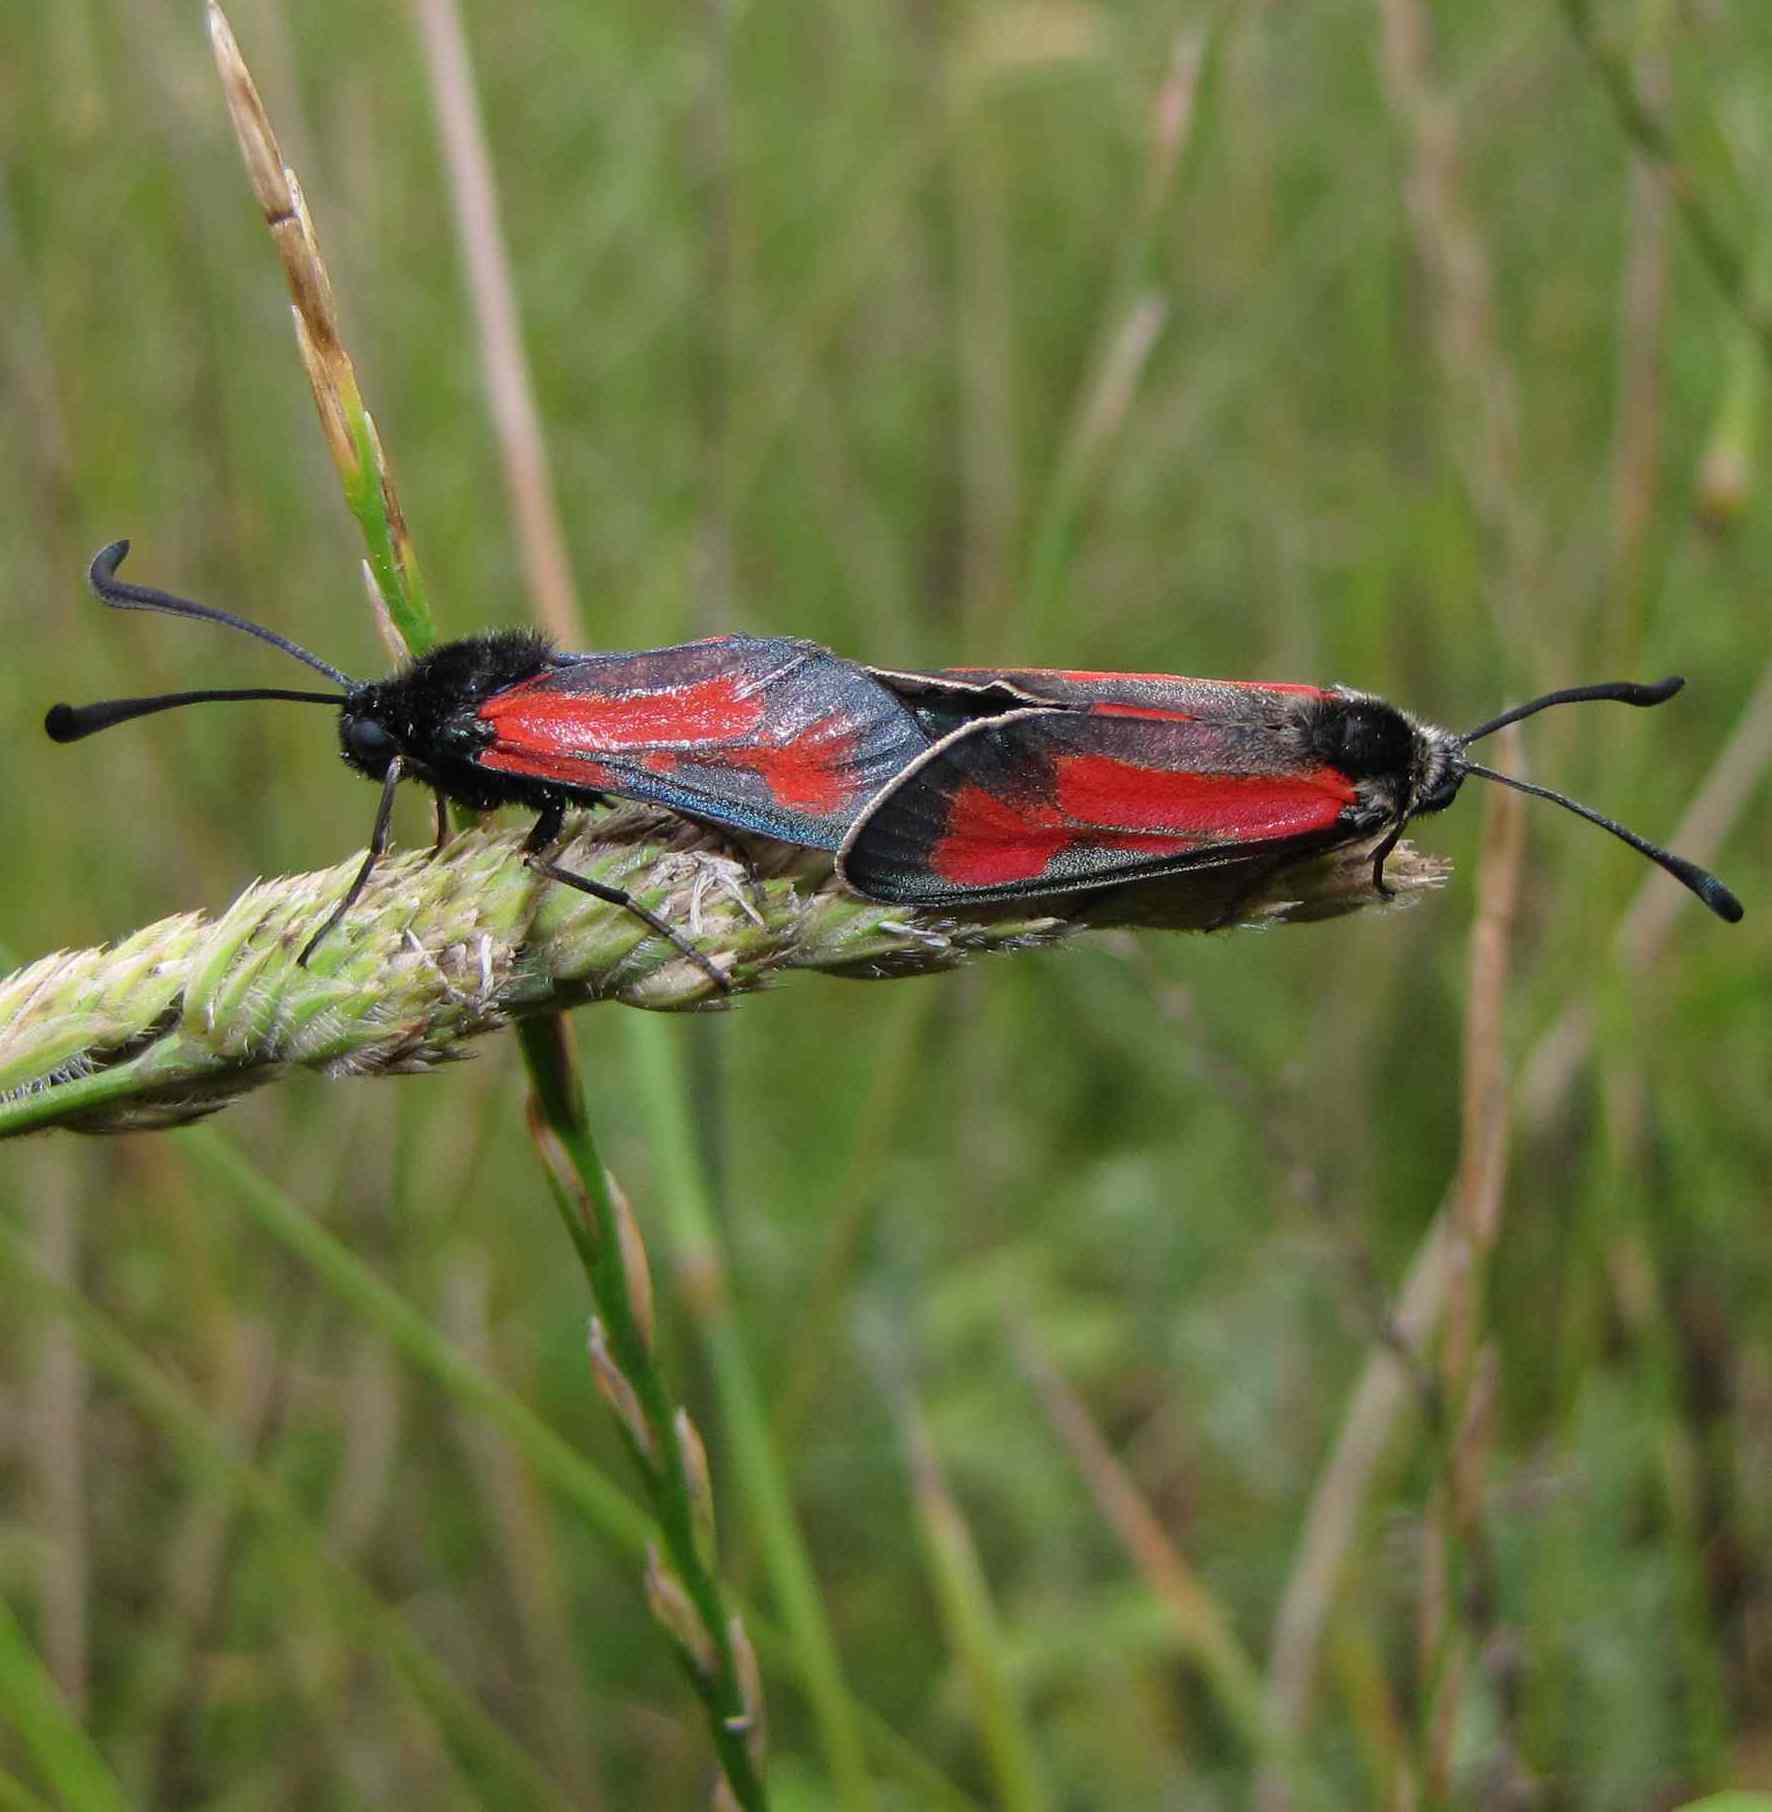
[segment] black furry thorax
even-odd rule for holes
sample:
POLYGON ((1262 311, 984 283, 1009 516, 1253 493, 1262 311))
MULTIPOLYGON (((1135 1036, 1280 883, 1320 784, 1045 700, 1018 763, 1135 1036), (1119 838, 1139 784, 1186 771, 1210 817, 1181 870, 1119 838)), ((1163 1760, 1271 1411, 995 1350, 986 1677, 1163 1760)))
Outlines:
POLYGON ((1396 814, 1439 811, 1451 803, 1464 776, 1457 737, 1432 725, 1419 723, 1395 706, 1371 695, 1341 689, 1312 704, 1305 727, 1310 754, 1340 771, 1396 814))
POLYGON ((350 693, 339 710, 340 753, 350 765, 374 779, 383 778, 394 755, 400 755, 416 778, 472 756, 487 738, 477 712, 484 699, 550 668, 556 659, 548 639, 528 629, 485 632, 439 645, 387 678, 362 684, 350 693))

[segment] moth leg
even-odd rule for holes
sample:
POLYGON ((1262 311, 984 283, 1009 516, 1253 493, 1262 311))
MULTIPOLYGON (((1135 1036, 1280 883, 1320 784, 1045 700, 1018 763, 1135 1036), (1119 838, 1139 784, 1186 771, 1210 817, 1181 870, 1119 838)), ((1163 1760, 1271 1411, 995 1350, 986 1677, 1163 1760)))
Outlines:
POLYGON ((1395 890, 1384 880, 1384 864, 1401 838, 1408 821, 1407 810, 1399 814, 1388 833, 1373 852, 1373 885, 1378 894, 1386 899, 1395 898, 1395 890))
POLYGON ((362 894, 378 861, 386 851, 396 790, 402 776, 402 759, 396 755, 389 763, 368 849, 363 863, 342 900, 309 940, 297 960, 297 967, 306 967, 314 950, 356 903, 362 894))
POLYGON ((546 859, 546 852, 558 840, 564 819, 564 806, 556 802, 545 807, 524 843, 524 859, 533 870, 548 879, 576 889, 609 904, 624 908, 696 965, 722 993, 731 991, 728 978, 700 951, 669 924, 638 902, 630 892, 568 871, 546 859))
POLYGON ((564 822, 564 806, 556 801, 545 806, 524 842, 523 853, 526 859, 541 855, 558 840, 564 822))
POLYGON ((447 797, 441 789, 433 788, 436 827, 433 848, 433 857, 441 855, 449 840, 450 828, 447 797))

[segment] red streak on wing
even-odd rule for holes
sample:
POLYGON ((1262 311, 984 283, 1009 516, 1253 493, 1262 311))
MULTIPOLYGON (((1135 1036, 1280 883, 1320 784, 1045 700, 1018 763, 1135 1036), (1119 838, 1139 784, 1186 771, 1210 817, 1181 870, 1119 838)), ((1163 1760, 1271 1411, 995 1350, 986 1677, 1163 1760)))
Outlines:
POLYGON ((479 752, 475 758, 477 764, 486 768, 547 781, 556 781, 588 791, 620 791, 620 782, 607 767, 586 756, 550 751, 546 748, 510 748, 494 744, 479 752))
POLYGON ((493 728, 500 745, 525 749, 538 756, 547 750, 582 756, 664 745, 729 744, 750 737, 762 723, 766 702, 761 692, 742 675, 726 674, 667 690, 598 694, 557 690, 554 675, 542 675, 487 698, 478 715, 493 728))
POLYGON ((1086 709, 1089 716, 1121 716, 1150 720, 1192 722, 1199 721, 1198 714, 1157 708, 1142 704, 1125 703, 1116 701, 1097 701, 1089 704, 1086 709))
POLYGON ((1324 767, 1289 776, 1218 774, 1161 770, 1100 756, 1060 756, 1055 763, 1057 800, 1012 802, 971 784, 955 790, 942 836, 928 857, 933 871, 954 885, 982 890, 1038 880, 1057 856, 1072 847, 1142 856, 1155 863, 1202 848, 1278 841, 1329 827, 1356 797, 1355 788, 1336 770, 1324 767))
POLYGON ((1156 769, 1104 756, 1068 756, 1057 759, 1059 811, 1078 828, 1184 837, 1188 848, 1209 844, 1264 841, 1328 827, 1356 797, 1354 785, 1335 769, 1322 767, 1294 775, 1247 775, 1156 769))
POLYGON ((834 712, 784 741, 751 743, 725 751, 727 763, 755 770, 777 804, 818 814, 833 813, 847 806, 855 789, 852 773, 856 754, 856 736, 844 715, 834 712))
POLYGON ((974 784, 958 788, 951 798, 944 833, 929 855, 930 866, 940 877, 961 887, 983 890, 1037 879, 1073 838, 1072 829, 1061 821, 1055 807, 1043 801, 1031 806, 1011 803, 974 784))
POLYGON ((845 808, 855 790, 856 734, 846 718, 835 712, 795 733, 783 733, 767 724, 768 701, 762 689, 741 675, 724 675, 666 691, 596 694, 558 692, 542 681, 522 683, 484 702, 478 715, 494 729, 496 740, 475 757, 486 768, 620 794, 627 791, 622 774, 683 775, 686 795, 696 789, 686 769, 753 771, 780 807, 822 814, 845 808))

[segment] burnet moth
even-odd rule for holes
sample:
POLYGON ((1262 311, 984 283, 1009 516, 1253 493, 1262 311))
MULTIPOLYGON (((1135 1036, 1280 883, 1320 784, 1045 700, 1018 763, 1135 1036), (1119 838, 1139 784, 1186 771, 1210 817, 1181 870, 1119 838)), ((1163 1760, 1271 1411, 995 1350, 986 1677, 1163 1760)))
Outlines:
POLYGON ((1742 918, 1741 902, 1715 876, 1563 794, 1486 768, 1469 757, 1470 744, 1553 705, 1599 700, 1651 707, 1672 698, 1684 681, 1598 684, 1552 692, 1459 734, 1418 721, 1376 697, 1349 690, 1146 675, 1028 670, 961 670, 938 678, 1011 687, 1037 703, 953 726, 862 811, 838 851, 838 873, 853 890, 873 899, 915 907, 942 907, 1115 887, 1202 869, 1247 865, 1252 884, 1288 860, 1375 837, 1373 885, 1385 894, 1384 863, 1412 818, 1450 806, 1466 777, 1480 777, 1553 801, 1611 832, 1673 875, 1726 922, 1742 918))
POLYGON ((637 653, 563 654, 531 631, 493 631, 440 645, 385 680, 357 681, 289 639, 226 611, 117 579, 129 543, 120 540, 99 551, 89 570, 90 587, 105 604, 213 621, 257 637, 310 666, 342 689, 335 693, 269 688, 202 690, 52 707, 44 727, 57 742, 70 742, 137 717, 200 702, 273 699, 329 705, 338 711, 339 744, 346 763, 383 786, 368 851, 347 893, 302 949, 301 964, 355 905, 388 843, 395 790, 406 779, 431 787, 436 797, 438 848, 447 838, 446 800, 477 809, 522 804, 539 814, 523 848, 530 865, 543 876, 629 910, 699 965, 722 988, 727 981, 707 958, 625 891, 567 871, 547 859, 570 805, 594 805, 615 797, 660 805, 711 825, 834 852, 861 807, 931 744, 931 722, 946 727, 972 709, 1001 709, 1021 696, 987 681, 927 679, 915 687, 925 718, 868 672, 805 640, 727 636, 637 653))

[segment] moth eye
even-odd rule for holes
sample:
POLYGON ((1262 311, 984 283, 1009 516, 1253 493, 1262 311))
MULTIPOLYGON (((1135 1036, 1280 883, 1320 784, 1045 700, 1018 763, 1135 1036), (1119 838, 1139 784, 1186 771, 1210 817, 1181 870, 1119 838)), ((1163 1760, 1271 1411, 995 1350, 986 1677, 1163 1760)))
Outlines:
POLYGON ((352 719, 347 725, 345 734, 350 753, 357 759, 366 763, 382 761, 396 753, 396 740, 378 720, 366 717, 352 719))

